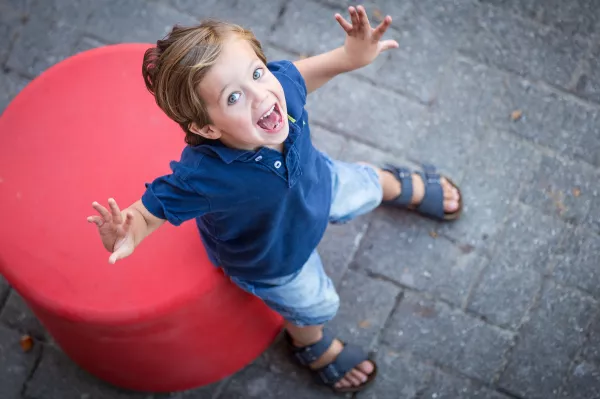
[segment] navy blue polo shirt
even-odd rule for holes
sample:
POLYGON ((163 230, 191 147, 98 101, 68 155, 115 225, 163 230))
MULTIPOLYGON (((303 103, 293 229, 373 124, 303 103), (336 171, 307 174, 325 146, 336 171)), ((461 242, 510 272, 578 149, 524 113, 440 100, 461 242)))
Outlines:
POLYGON ((266 65, 282 85, 287 105, 289 125, 289 137, 285 140, 283 153, 264 147, 256 151, 232 149, 220 143, 185 147, 179 161, 170 162, 172 173, 158 178, 146 186, 146 191, 142 197, 143 204, 153 215, 177 225, 194 218, 210 258, 218 266, 223 267, 227 274, 247 280, 287 276, 299 270, 308 259, 322 238, 328 223, 332 192, 331 172, 324 156, 315 149, 311 141, 307 113, 305 109, 307 91, 304 79, 293 63, 280 60, 266 65))

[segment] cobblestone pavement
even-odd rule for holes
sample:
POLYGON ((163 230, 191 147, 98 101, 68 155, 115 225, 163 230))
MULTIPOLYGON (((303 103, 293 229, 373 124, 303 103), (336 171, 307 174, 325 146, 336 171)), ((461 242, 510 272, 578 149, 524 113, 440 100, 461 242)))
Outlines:
MULTIPOLYGON (((343 160, 434 162, 460 182, 467 203, 464 217, 457 224, 441 225, 403 212, 380 209, 345 226, 330 227, 320 247, 326 266, 338 285, 343 304, 333 325, 343 338, 377 350, 381 371, 376 385, 357 398, 487 398, 502 399, 600 398, 600 192, 600 2, 593 0, 378 0, 365 3, 373 20, 388 12, 395 20, 387 37, 398 39, 400 47, 366 68, 338 77, 310 97, 308 106, 317 145, 343 160)), ((208 15, 229 19, 251 27, 263 42, 270 58, 297 58, 341 46, 344 36, 332 15, 348 5, 346 0, 291 1, 181 0, 0 0, 0 111, 31 79, 62 58, 86 49, 111 43, 134 41, 154 42, 174 23, 191 24, 208 15)), ((279 342, 250 366, 225 381, 193 391, 163 395, 129 393, 111 387, 80 370, 57 348, 15 291, 0 278, 0 397, 4 399, 205 398, 330 398, 331 392, 311 384, 307 375, 289 363, 279 342), (35 337, 34 350, 24 354, 18 343, 22 332, 35 337)))

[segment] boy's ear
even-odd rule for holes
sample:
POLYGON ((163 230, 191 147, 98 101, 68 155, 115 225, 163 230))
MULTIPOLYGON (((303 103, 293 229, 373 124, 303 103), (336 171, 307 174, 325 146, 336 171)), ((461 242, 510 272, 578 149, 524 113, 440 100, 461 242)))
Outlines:
POLYGON ((215 140, 221 138, 221 132, 215 126, 207 124, 200 128, 196 123, 192 122, 188 127, 191 132, 198 135, 208 139, 215 140))

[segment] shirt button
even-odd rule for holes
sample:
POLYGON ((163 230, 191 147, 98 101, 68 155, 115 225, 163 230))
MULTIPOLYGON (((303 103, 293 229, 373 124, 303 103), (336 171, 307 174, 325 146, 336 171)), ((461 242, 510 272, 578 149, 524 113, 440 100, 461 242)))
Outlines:
POLYGON ((274 164, 275 168, 279 169, 281 167, 281 163, 280 161, 276 161, 274 164))
POLYGON ((255 160, 256 162, 257 160, 257 162, 262 160, 263 157, 260 155, 256 157, 255 160))

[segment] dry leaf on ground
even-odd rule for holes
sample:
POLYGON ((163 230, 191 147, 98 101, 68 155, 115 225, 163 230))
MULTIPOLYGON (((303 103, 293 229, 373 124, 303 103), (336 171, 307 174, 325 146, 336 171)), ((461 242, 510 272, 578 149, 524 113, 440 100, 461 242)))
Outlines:
POLYGON ((20 342, 21 347, 24 352, 27 352, 31 350, 33 346, 33 341, 32 337, 28 335, 25 335, 21 337, 20 342))

